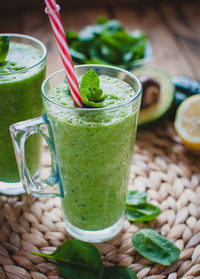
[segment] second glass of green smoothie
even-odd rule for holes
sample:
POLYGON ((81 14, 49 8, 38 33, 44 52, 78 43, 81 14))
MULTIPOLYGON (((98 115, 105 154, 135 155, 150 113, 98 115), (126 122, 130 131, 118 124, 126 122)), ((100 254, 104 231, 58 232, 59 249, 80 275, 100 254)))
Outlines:
POLYGON ((58 71, 47 78, 41 87, 45 113, 42 117, 15 124, 10 128, 18 160, 22 180, 28 193, 36 196, 47 195, 51 196, 58 195, 62 197, 62 204, 67 231, 73 236, 84 241, 97 242, 104 241, 114 237, 122 228, 124 219, 126 195, 133 149, 136 135, 137 121, 140 104, 141 92, 141 85, 135 76, 124 70, 110 66, 96 65, 84 65, 75 67, 77 79, 92 69, 99 75, 100 85, 107 97, 104 102, 105 107, 99 108, 79 108, 74 106, 65 78, 64 70, 58 71), (53 157, 52 173, 48 179, 42 181, 34 180, 31 176, 24 161, 23 142, 30 134, 39 132, 44 136, 50 147, 53 157), (48 185, 53 186, 58 182, 60 189, 60 193, 54 193, 53 189, 48 191, 48 185), (43 128, 47 125, 49 129, 49 136, 46 135, 43 128))
MULTIPOLYGON (((45 77, 46 59, 47 50, 42 42, 32 37, 19 34, 0 34, 0 40, 4 37, 9 37, 10 41, 8 53, 4 62, 0 64, 0 146, 0 193, 12 195, 24 193, 24 189, 20 179, 13 147, 9 131, 10 124, 38 116, 40 116, 43 110, 41 94, 41 86, 45 77)), ((37 135, 35 135, 29 139, 26 145, 27 163, 29 166, 31 173, 35 176, 38 174, 40 166, 41 144, 41 138, 37 135)))

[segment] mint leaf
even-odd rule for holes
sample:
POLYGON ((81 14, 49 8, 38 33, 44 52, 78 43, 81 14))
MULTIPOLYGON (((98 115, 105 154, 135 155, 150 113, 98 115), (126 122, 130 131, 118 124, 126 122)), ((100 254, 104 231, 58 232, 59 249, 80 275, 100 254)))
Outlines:
POLYGON ((104 273, 102 279, 136 279, 138 278, 134 272, 129 268, 125 266, 113 266, 109 267, 105 267, 104 269, 104 273))
POLYGON ((100 253, 96 247, 89 243, 85 242, 75 239, 70 239, 61 245, 51 254, 45 254, 41 253, 31 252, 32 254, 37 255, 44 257, 53 259, 57 261, 57 268, 61 275, 65 276, 69 279, 100 279, 102 276, 104 268, 103 265, 100 253))
POLYGON ((107 96, 103 96, 103 92, 101 88, 100 90, 99 78, 95 71, 91 69, 86 73, 85 73, 81 80, 80 91, 83 104, 87 107, 103 107, 103 104, 101 103, 105 98, 107 96))
POLYGON ((7 56, 9 48, 10 38, 9 36, 0 36, 0 62, 1 64, 4 63, 5 60, 7 56))
POLYGON ((154 230, 150 229, 143 229, 138 232, 134 234, 132 238, 132 242, 137 251, 143 256, 148 259, 154 262, 164 265, 170 265, 176 262, 177 262, 180 252, 180 250, 171 242, 163 236, 159 234, 154 230))
POLYGON ((81 81, 81 86, 80 88, 81 90, 86 88, 90 88, 94 86, 99 87, 99 78, 95 71, 91 69, 86 73, 85 73, 81 81))

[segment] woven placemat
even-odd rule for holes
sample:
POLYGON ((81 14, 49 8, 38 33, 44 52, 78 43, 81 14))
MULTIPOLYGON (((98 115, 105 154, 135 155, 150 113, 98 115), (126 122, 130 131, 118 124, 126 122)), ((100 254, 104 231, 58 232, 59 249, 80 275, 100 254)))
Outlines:
MULTIPOLYGON (((147 192, 149 202, 159 206, 163 212, 155 220, 148 224, 140 224, 134 225, 126 221, 122 232, 113 240, 96 245, 101 252, 105 266, 116 264, 128 266, 137 273, 138 278, 160 279, 167 278, 171 279, 180 278, 191 279, 200 277, 200 155, 190 151, 183 146, 169 123, 150 130, 139 130, 133 158, 129 188, 147 192), (142 227, 151 227, 175 243, 181 250, 179 261, 170 267, 155 264, 141 257, 133 247, 131 241, 132 235, 142 227)), ((40 257, 31 255, 30 251, 52 252, 59 245, 70 237, 65 230, 60 198, 36 198, 25 195, 17 197, 7 197, 1 194, 0 199, 0 278, 19 279, 43 279, 47 278, 54 279, 63 278, 58 275, 54 262, 40 257)), ((43 158, 43 170, 44 174, 49 171, 49 157, 46 146, 44 147, 43 158)))

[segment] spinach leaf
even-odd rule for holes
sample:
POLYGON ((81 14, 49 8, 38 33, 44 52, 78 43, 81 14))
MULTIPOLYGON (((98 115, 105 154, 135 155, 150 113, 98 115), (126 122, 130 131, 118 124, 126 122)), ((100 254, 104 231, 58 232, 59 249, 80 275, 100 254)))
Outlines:
POLYGON ((97 57, 93 57, 92 59, 86 59, 84 62, 84 63, 89 64, 97 64, 108 65, 108 63, 102 60, 97 57))
POLYGON ((93 57, 93 60, 95 56, 96 57, 98 58, 100 55, 100 50, 101 42, 100 38, 97 38, 90 46, 88 49, 88 55, 89 57, 93 57))
POLYGON ((124 266, 114 266, 110 267, 105 267, 104 269, 104 273, 102 279, 136 279, 138 278, 134 272, 129 268, 124 266))
POLYGON ((79 40, 83 42, 90 42, 94 40, 95 38, 99 36, 104 27, 102 26, 104 25, 100 25, 98 24, 96 25, 91 25, 87 26, 81 30, 78 36, 79 40))
POLYGON ((154 262, 156 262, 163 265, 170 265, 176 262, 177 262, 180 252, 180 250, 171 242, 161 235, 156 232, 155 230, 149 229, 143 229, 138 232, 134 234, 132 238, 132 242, 137 251, 143 256, 148 259, 154 262))
POLYGON ((150 221, 154 219, 155 217, 159 215, 161 211, 160 210, 158 207, 151 204, 147 203, 147 199, 146 194, 145 192, 135 191, 130 191, 130 189, 127 193, 126 202, 126 216, 129 221, 134 222, 141 222, 150 221))
POLYGON ((102 277, 102 273, 96 273, 91 270, 86 270, 79 267, 80 266, 74 267, 70 266, 64 262, 61 261, 57 261, 56 266, 57 270, 61 276, 62 275, 64 278, 71 279, 101 279, 102 277))
POLYGON ((121 23, 117 20, 110 20, 106 22, 103 27, 103 31, 109 31, 110 35, 113 33, 114 33, 120 30, 124 30, 121 23))
POLYGON ((120 64, 122 61, 121 55, 122 56, 119 50, 114 46, 106 42, 102 42, 100 49, 100 51, 102 58, 103 59, 110 63, 116 64, 120 64))
POLYGON ((68 39, 68 43, 71 44, 72 42, 77 40, 78 38, 78 34, 72 31, 68 31, 67 30, 66 35, 68 39))
POLYGON ((120 42, 121 48, 123 52, 124 53, 125 53, 131 49, 135 44, 136 43, 135 39, 134 39, 127 33, 123 30, 120 30, 116 32, 112 35, 112 37, 115 41, 120 42))
POLYGON ((129 64, 131 65, 133 60, 137 60, 141 59, 142 56, 146 49, 147 40, 145 39, 141 39, 140 41, 136 42, 131 46, 128 51, 124 53, 123 59, 124 63, 126 63, 128 66, 129 64))
POLYGON ((104 16, 99 16, 97 19, 96 24, 104 24, 108 21, 106 17, 104 16))
POLYGON ((57 261, 57 268, 61 275, 65 276, 69 279, 100 279, 102 276, 104 268, 103 265, 100 253, 96 247, 89 243, 85 242, 75 239, 70 239, 58 247, 54 253, 50 254, 45 254, 32 252, 32 254, 37 255, 44 257, 53 259, 57 261))
POLYGON ((146 204, 136 206, 126 207, 126 216, 129 221, 134 222, 141 222, 150 221, 152 220, 159 215, 161 211, 158 207, 148 203, 144 203, 146 204))
POLYGON ((112 36, 108 35, 108 34, 103 32, 100 37, 99 40, 101 40, 100 48, 100 54, 102 59, 110 63, 115 64, 120 64, 122 61, 122 51, 121 44, 112 36))
POLYGON ((80 62, 84 62, 87 58, 84 54, 74 49, 70 49, 71 56, 76 60, 78 60, 80 62))
POLYGON ((42 253, 30 252, 34 255, 38 255, 43 257, 50 258, 56 260, 56 266, 59 274, 68 279, 101 279, 137 279, 136 274, 132 270, 127 267, 123 266, 115 266, 104 268, 101 256, 97 248, 91 244, 86 242, 81 241, 76 239, 72 239, 67 241, 61 245, 56 249, 54 253, 50 254, 44 254, 42 253))
POLYGON ((134 55, 134 59, 139 59, 144 52, 145 50, 146 42, 147 41, 143 40, 139 42, 130 50, 132 51, 134 55))
POLYGON ((128 190, 126 200, 126 205, 132 205, 136 206, 137 205, 141 205, 145 203, 146 203, 146 193, 144 192, 133 190, 135 191, 131 190, 128 190))
POLYGON ((147 39, 146 34, 142 32, 139 30, 135 30, 129 33, 131 34, 129 34, 135 41, 136 42, 140 41, 141 40, 146 40, 147 39))
POLYGON ((0 62, 1 64, 4 63, 5 60, 7 56, 9 48, 10 38, 9 36, 0 36, 0 62))

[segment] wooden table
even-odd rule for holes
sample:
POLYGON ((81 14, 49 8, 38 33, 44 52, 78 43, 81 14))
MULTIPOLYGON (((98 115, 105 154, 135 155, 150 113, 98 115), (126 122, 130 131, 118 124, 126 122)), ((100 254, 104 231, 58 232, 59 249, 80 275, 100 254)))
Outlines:
MULTIPOLYGON (((86 8, 82 5, 77 8, 70 8, 62 7, 61 14, 65 30, 70 30, 78 31, 86 25, 94 23, 96 19, 99 15, 104 15, 110 18, 115 18, 119 19, 127 30, 141 29, 146 32, 154 48, 154 56, 151 64, 162 68, 167 71, 172 75, 186 75, 200 80, 200 69, 199 65, 200 61, 200 6, 197 2, 189 1, 180 5, 180 2, 174 1, 174 5, 161 1, 153 4, 123 4, 114 5, 110 4, 95 8, 94 7, 86 8)), ((48 58, 47 75, 62 67, 61 61, 58 53, 56 44, 53 36, 48 18, 44 13, 44 6, 42 5, 37 10, 25 11, 20 5, 16 12, 0 12, 0 32, 9 32, 22 33, 34 36, 44 42, 48 50, 48 58)))

